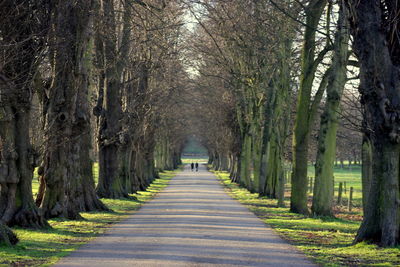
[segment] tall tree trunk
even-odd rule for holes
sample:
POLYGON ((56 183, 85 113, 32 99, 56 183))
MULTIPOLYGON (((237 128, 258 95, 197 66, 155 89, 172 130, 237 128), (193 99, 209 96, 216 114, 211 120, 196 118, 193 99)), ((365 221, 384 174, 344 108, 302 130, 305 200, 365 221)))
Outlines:
POLYGON ((43 36, 47 31, 41 27, 47 22, 46 12, 48 7, 44 6, 39 9, 31 3, 24 1, 3 1, 0 5, 0 16, 2 20, 0 27, 0 50, 3 59, 0 74, 0 239, 8 244, 15 244, 16 238, 5 225, 18 225, 24 227, 44 227, 48 225, 39 212, 33 200, 32 189, 33 170, 36 165, 36 155, 30 143, 30 116, 33 91, 33 75, 37 69, 39 56, 44 47, 43 36), (31 18, 36 20, 33 26, 31 18))
POLYGON ((55 60, 55 74, 52 87, 50 89, 49 106, 46 119, 46 146, 44 160, 42 180, 45 184, 43 197, 41 199, 40 208, 46 218, 62 216, 72 219, 80 218, 79 211, 102 210, 108 209, 100 201, 95 194, 92 170, 92 163, 90 156, 91 139, 88 104, 88 96, 90 59, 88 47, 91 39, 91 26, 93 1, 75 3, 70 1, 60 1, 56 7, 55 26, 55 37, 58 42, 55 52, 57 56, 55 60))
POLYGON ((327 89, 327 96, 323 113, 321 117, 320 127, 318 141, 318 148, 315 169, 315 179, 312 206, 312 214, 318 216, 333 216, 333 197, 334 187, 333 175, 334 161, 336 157, 336 138, 338 123, 338 112, 341 98, 346 81, 349 36, 348 15, 347 7, 340 3, 340 7, 337 30, 335 38, 334 50, 332 62, 329 70, 329 75, 327 89))
MULTIPOLYGON (((91 143, 92 145, 89 109, 89 73, 92 66, 91 61, 92 59, 90 46, 92 42, 93 22, 93 15, 91 14, 94 4, 94 0, 90 0, 82 9, 78 9, 76 15, 78 23, 82 27, 77 33, 75 49, 78 67, 75 71, 75 86, 77 89, 77 99, 75 103, 74 121, 72 131, 72 138, 78 141, 71 143, 71 151, 69 160, 70 172, 66 190, 67 201, 72 203, 67 205, 68 208, 79 208, 79 211, 109 210, 99 199, 96 195, 92 168, 93 162, 90 157, 91 143)), ((66 211, 70 214, 69 218, 73 217, 74 211, 66 211)))
POLYGON ((265 103, 264 113, 265 111, 264 120, 263 134, 262 151, 260 169, 260 173, 259 194, 262 196, 267 195, 267 191, 269 191, 267 184, 270 184, 267 179, 272 177, 269 175, 270 171, 268 165, 270 161, 272 132, 273 131, 272 127, 275 116, 277 92, 276 88, 271 84, 267 93, 267 99, 265 103))
POLYGON ((400 152, 400 78, 398 74, 400 70, 400 54, 398 34, 398 22, 397 18, 400 8, 397 3, 390 1, 358 1, 348 0, 351 12, 351 25, 354 37, 354 48, 360 63, 360 84, 359 89, 363 106, 365 110, 364 117, 364 129, 366 136, 370 137, 372 152, 372 175, 367 200, 365 204, 364 218, 356 237, 356 242, 365 240, 375 242, 384 246, 393 246, 400 243, 400 178, 399 174, 400 152))
POLYGON ((114 4, 112 0, 103 0, 103 28, 106 29, 107 34, 103 36, 104 40, 105 72, 106 82, 104 94, 104 108, 101 107, 97 108, 102 110, 100 120, 99 135, 98 139, 99 145, 99 181, 96 190, 99 196, 105 198, 124 198, 128 197, 127 191, 124 187, 122 176, 122 163, 123 159, 121 154, 120 145, 121 132, 122 130, 120 121, 122 116, 121 95, 121 82, 123 69, 120 64, 120 58, 117 51, 117 40, 115 15, 114 4))
POLYGON ((298 97, 296 115, 296 119, 293 138, 293 166, 292 183, 290 211, 298 213, 305 214, 309 213, 307 205, 307 188, 308 181, 307 177, 308 159, 308 150, 310 129, 310 125, 313 121, 313 114, 311 98, 312 87, 318 63, 315 58, 316 40, 316 33, 320 19, 326 4, 326 0, 311 0, 305 10, 306 16, 306 22, 303 47, 302 50, 302 60, 300 84, 300 88, 298 93, 298 97))

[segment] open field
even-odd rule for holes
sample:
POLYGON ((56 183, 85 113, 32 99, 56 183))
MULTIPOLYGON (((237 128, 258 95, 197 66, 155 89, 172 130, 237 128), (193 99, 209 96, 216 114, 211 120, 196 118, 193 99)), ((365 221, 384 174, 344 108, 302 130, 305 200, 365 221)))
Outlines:
MULTIPOLYGON (((229 194, 240 202, 245 205, 266 223, 270 225, 285 239, 315 260, 318 263, 324 266, 400 266, 400 247, 382 249, 375 245, 371 245, 366 243, 361 243, 354 245, 352 243, 360 224, 359 220, 336 218, 311 218, 289 212, 289 208, 277 208, 277 201, 265 198, 259 198, 257 194, 252 194, 247 190, 230 181, 228 172, 215 172, 221 181, 226 187, 229 194)), ((349 181, 349 177, 353 177, 352 183, 357 187, 357 177, 343 171, 343 174, 337 173, 338 179, 345 179, 349 181)), ((289 199, 286 199, 286 207, 289 203, 289 199)), ((351 216, 343 216, 347 218, 351 218, 351 216)))
POLYGON ((182 164, 189 164, 193 162, 193 163, 206 164, 208 163, 208 157, 199 157, 193 156, 195 157, 183 157, 182 160, 182 164))
MULTIPOLYGON (((86 243, 97 235, 105 232, 110 225, 122 220, 134 212, 145 202, 152 198, 159 192, 166 187, 170 179, 175 176, 176 172, 172 171, 160 172, 160 178, 154 181, 146 191, 141 191, 133 195, 138 200, 122 200, 101 199, 113 212, 89 212, 81 213, 83 220, 76 220, 54 219, 48 220, 52 228, 39 230, 31 229, 13 228, 14 232, 18 235, 20 241, 15 247, 8 247, 2 246, 0 250, 0 266, 47 266, 52 264, 62 257, 77 249, 81 245, 86 243)), ((37 192, 38 185, 35 177, 33 185, 33 191, 37 192)), ((97 165, 94 165, 95 175, 96 177, 97 165)))
MULTIPOLYGON (((335 167, 334 170, 334 179, 335 185, 334 189, 335 201, 335 205, 337 202, 339 183, 341 182, 347 186, 343 188, 342 201, 342 206, 336 205, 334 208, 335 216, 342 218, 350 218, 353 220, 362 220, 362 191, 361 170, 361 166, 352 166, 350 169, 347 165, 345 168, 335 167), (353 192, 352 208, 352 212, 348 211, 348 201, 350 193, 350 187, 353 187, 354 193, 353 192)), ((314 178, 314 167, 309 165, 308 172, 308 177, 314 178)), ((309 195, 312 196, 312 191, 309 190, 309 195)), ((291 191, 290 190, 290 186, 288 186, 287 192, 291 191)), ((309 204, 311 207, 311 196, 310 198, 309 204)))
MULTIPOLYGON (((344 194, 344 197, 347 197, 351 186, 354 190, 353 198, 356 200, 361 201, 362 197, 362 193, 361 172, 361 166, 353 166, 350 168, 346 167, 346 168, 335 167, 334 170, 335 193, 336 197, 340 181, 341 182, 346 184, 346 194, 344 194)), ((314 178, 315 174, 314 173, 314 167, 309 165, 308 172, 308 176, 314 178)))

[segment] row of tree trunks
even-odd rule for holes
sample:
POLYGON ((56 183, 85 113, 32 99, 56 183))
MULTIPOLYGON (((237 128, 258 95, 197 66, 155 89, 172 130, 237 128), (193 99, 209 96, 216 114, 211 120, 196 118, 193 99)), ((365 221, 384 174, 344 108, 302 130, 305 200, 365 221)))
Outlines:
MULTIPOLYGON (((289 128, 288 122, 290 118, 290 109, 285 102, 290 99, 291 93, 291 71, 289 66, 292 55, 291 52, 292 42, 288 36, 282 36, 282 41, 278 51, 279 55, 278 60, 280 70, 274 79, 271 83, 271 88, 269 88, 268 100, 266 101, 265 114, 265 122, 263 132, 261 176, 259 193, 269 197, 283 199, 284 195, 282 187, 284 191, 284 184, 282 180, 285 162, 284 155, 284 149, 287 139, 289 128)), ((283 200, 279 204, 280 206, 284 205, 283 200)), ((287 33, 292 33, 288 28, 287 33)))
POLYGON ((210 160, 209 164, 211 164, 213 169, 219 171, 228 171, 231 173, 232 173, 233 165, 233 158, 227 151, 225 152, 220 151, 216 151, 212 153, 210 153, 209 161, 210 160))
POLYGON ((153 171, 154 175, 157 175, 157 171, 170 170, 176 169, 181 163, 181 151, 182 147, 174 143, 172 133, 168 134, 168 130, 162 131, 155 140, 155 144, 154 149, 151 150, 154 156, 149 158, 152 162, 151 166, 155 166, 153 171))
MULTIPOLYGON (((399 6, 398 1, 384 0, 361 1, 357 0, 333 1, 312 0, 301 3, 297 1, 259 1, 247 2, 231 0, 228 5, 225 1, 198 2, 208 13, 200 24, 205 30, 198 39, 210 43, 198 46, 197 52, 201 53, 203 66, 199 66, 199 89, 208 87, 217 88, 218 92, 211 95, 219 100, 217 105, 209 104, 201 110, 206 113, 209 107, 216 114, 227 99, 231 100, 228 111, 219 113, 220 125, 209 121, 215 118, 207 114, 201 117, 207 122, 202 124, 205 129, 210 126, 218 132, 206 135, 204 139, 210 152, 210 161, 216 169, 220 169, 226 150, 235 155, 231 170, 231 179, 260 194, 279 198, 279 203, 283 204, 283 193, 281 168, 283 159, 279 157, 283 149, 281 140, 287 136, 279 129, 281 121, 273 121, 279 109, 274 107, 278 94, 273 90, 280 86, 274 83, 281 70, 276 57, 277 45, 272 48, 262 46, 273 39, 275 44, 280 43, 274 32, 269 28, 267 41, 257 26, 267 22, 280 30, 279 16, 273 16, 274 20, 268 21, 275 8, 285 14, 286 20, 294 19, 302 22, 301 26, 304 31, 300 70, 289 74, 298 76, 299 88, 293 90, 297 95, 292 154, 286 156, 293 161, 290 211, 307 215, 332 216, 333 184, 333 167, 336 154, 336 139, 339 119, 339 104, 349 107, 345 102, 340 103, 347 77, 346 65, 349 61, 349 43, 353 44, 360 63, 360 90, 364 119, 363 124, 362 165, 364 219, 355 241, 370 241, 386 246, 399 245, 400 227, 400 177, 399 173, 400 143, 400 82, 399 73, 400 61, 399 6), (319 131, 313 201, 310 215, 307 177, 312 128, 315 124, 321 100, 325 100, 319 131), (354 42, 350 41, 344 2, 350 7, 350 21, 354 42), (333 18, 338 20, 338 28, 333 43, 330 23, 333 18), (233 137, 227 143, 221 139, 228 139, 223 128, 228 128, 233 137), (302 10, 290 14, 298 2, 302 10), (265 68, 263 60, 274 66, 271 70, 265 68), (275 51, 267 56, 259 51, 275 51), (265 3, 272 3, 267 9, 263 10, 265 3), (262 118, 257 117, 260 111, 264 112, 262 118), (235 115, 234 123, 229 117, 235 115), (259 145, 263 148, 259 156, 259 145), (264 110, 258 107, 264 104, 264 110), (261 121, 263 127, 258 129, 261 121)), ((341 163, 346 158, 356 159, 357 149, 350 148, 345 155, 340 155, 341 163)), ((296 40, 297 28, 296 33, 289 37, 291 41, 296 40)), ((298 65, 290 60, 285 65, 298 65)), ((292 88, 296 86, 295 82, 287 86, 292 88)), ((289 56, 291 60, 298 58, 289 56)), ((286 105, 292 104, 287 100, 286 105)))
MULTIPOLYGON (((120 198, 147 187, 158 175, 155 169, 154 153, 156 140, 155 110, 156 103, 150 101, 149 82, 153 63, 141 58, 152 57, 151 53, 138 55, 140 63, 132 63, 132 29, 136 29, 132 22, 132 1, 97 0, 77 1, 0 1, 0 50, 3 60, 0 65, 0 242, 13 245, 17 240, 8 227, 12 225, 27 227, 48 227, 45 218, 60 217, 79 220, 81 211, 108 210, 96 194, 91 153, 91 130, 89 108, 90 81, 97 79, 99 86, 98 104, 94 110, 99 122, 99 150, 100 178, 97 190, 102 197, 120 198), (35 204, 32 193, 32 177, 38 158, 30 143, 32 96, 35 88, 42 105, 43 125, 42 163, 38 171, 40 183, 38 195, 35 204), (93 60, 99 72, 98 78, 91 76, 94 72, 93 60), (92 37, 96 27, 104 34, 92 37), (96 49, 96 61, 91 56, 96 49), (129 70, 126 65, 136 65, 129 70)), ((164 161, 169 169, 175 169, 180 163, 181 139, 175 141, 171 133, 164 161)), ((174 26, 165 37, 167 49, 172 42, 175 46, 176 30, 176 16, 167 13, 165 17, 174 26)), ((157 12, 166 8, 166 3, 160 3, 161 8, 151 7, 157 12)), ((174 86, 173 81, 164 88, 167 93, 174 86)), ((176 15, 179 10, 172 4, 172 10, 176 15)), ((147 6, 140 11, 150 13, 147 6)), ((164 47, 160 57, 168 53, 164 47)), ((134 3, 142 7, 142 3, 134 3)))
MULTIPOLYGON (((236 74, 231 77, 234 97, 237 101, 234 104, 235 121, 229 120, 229 130, 235 135, 230 144, 218 139, 207 145, 212 152, 210 160, 215 170, 229 170, 232 181, 238 182, 252 192, 256 192, 261 195, 283 199, 282 187, 279 178, 282 173, 284 162, 284 149, 289 127, 287 123, 291 111, 287 107, 287 101, 290 97, 291 85, 291 66, 292 51, 290 36, 294 34, 292 25, 282 26, 273 37, 283 40, 279 49, 273 48, 273 52, 267 54, 271 34, 266 32, 261 23, 267 9, 271 12, 267 3, 262 1, 252 2, 253 13, 248 17, 246 12, 240 13, 242 21, 247 21, 251 26, 254 22, 254 28, 249 29, 253 35, 249 39, 254 38, 252 45, 245 46, 239 41, 232 41, 236 33, 241 36, 242 32, 235 32, 231 40, 228 33, 226 46, 228 56, 235 55, 232 59, 231 72, 236 74), (225 166, 228 158, 229 165, 225 166)), ((234 2, 238 7, 242 4, 234 2)), ((222 4, 223 8, 228 8, 222 4)))

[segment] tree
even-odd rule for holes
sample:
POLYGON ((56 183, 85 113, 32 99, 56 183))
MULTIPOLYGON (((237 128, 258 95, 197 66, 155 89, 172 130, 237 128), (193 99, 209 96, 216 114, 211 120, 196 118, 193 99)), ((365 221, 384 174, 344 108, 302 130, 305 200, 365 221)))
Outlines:
MULTIPOLYGON (((206 1, 199 2, 206 12, 202 17, 196 17, 205 37, 198 42, 203 42, 209 48, 197 47, 202 57, 195 62, 203 62, 204 67, 197 68, 200 73, 199 79, 205 80, 218 79, 224 82, 222 86, 216 82, 212 83, 213 88, 217 87, 222 93, 229 94, 233 101, 228 114, 222 113, 222 120, 216 128, 222 136, 218 134, 208 135, 207 146, 210 151, 212 162, 217 169, 229 169, 232 179, 239 182, 250 190, 263 195, 267 194, 272 197, 277 197, 278 176, 280 176, 284 160, 282 147, 286 141, 288 125, 283 122, 288 118, 289 111, 284 109, 285 104, 291 101, 289 96, 291 89, 291 68, 287 67, 292 58, 291 44, 295 31, 294 22, 282 26, 282 21, 286 19, 283 13, 273 8, 269 1, 234 1, 228 4, 223 1, 217 1, 212 4, 206 1), (223 142, 229 135, 233 136, 229 142, 223 142), (229 124, 223 124, 228 117, 229 124)), ((293 8, 290 13, 295 13, 297 6, 290 1, 281 5, 288 9, 293 8)), ((216 95, 219 100, 215 110, 223 101, 216 95)))
POLYGON ((399 170, 400 140, 399 136, 400 110, 400 96, 399 92, 400 80, 399 74, 400 62, 400 56, 399 21, 397 17, 400 11, 400 7, 397 2, 388 0, 358 1, 346 0, 350 10, 352 35, 354 36, 354 49, 360 64, 360 83, 359 90, 364 111, 364 122, 363 129, 365 136, 370 140, 372 159, 372 173, 370 181, 368 196, 364 211, 364 218, 356 237, 356 242, 367 240, 377 243, 383 246, 393 246, 400 243, 400 191, 399 170))
POLYGON ((347 65, 349 45, 349 28, 347 24, 348 16, 347 8, 343 3, 339 3, 339 15, 337 29, 335 36, 334 50, 331 64, 328 71, 328 79, 326 92, 327 94, 324 110, 321 116, 321 120, 318 139, 318 148, 315 169, 315 180, 314 187, 313 202, 311 210, 313 215, 332 216, 333 198, 334 189, 333 172, 334 162, 336 158, 336 140, 338 124, 338 111, 341 98, 347 78, 347 65))
MULTIPOLYGON (((274 9, 275 14, 271 16, 276 24, 274 35, 276 36, 274 40, 277 44, 277 48, 274 54, 277 66, 274 71, 272 80, 266 89, 266 98, 264 110, 264 121, 260 174, 260 187, 259 191, 260 195, 265 195, 272 198, 278 198, 280 207, 284 205, 284 183, 283 179, 285 162, 284 152, 287 141, 290 124, 288 122, 290 121, 292 97, 294 93, 294 83, 292 75, 296 68, 293 67, 294 55, 293 43, 295 38, 297 23, 292 19, 288 20, 281 11, 274 9)), ((298 15, 300 6, 288 1, 285 5, 280 5, 288 10, 288 14, 294 18, 298 15)), ((269 11, 269 15, 273 11, 269 11)))
POLYGON ((40 214, 34 203, 32 193, 32 186, 33 170, 36 165, 37 155, 30 143, 29 128, 34 75, 37 70, 44 46, 44 34, 47 30, 47 24, 48 6, 42 1, 1 1, 0 6, 0 15, 2 19, 0 26, 0 49, 2 56, 2 60, 0 64, 0 240, 13 244, 18 240, 5 225, 18 225, 24 227, 46 227, 47 223, 40 214), (32 21, 37 22, 32 25, 32 21))
POLYGON ((316 57, 316 34, 318 30, 318 26, 327 1, 321 0, 310 0, 304 10, 306 18, 301 59, 301 73, 296 112, 296 119, 294 128, 293 143, 293 161, 292 184, 290 210, 297 213, 305 214, 309 213, 307 205, 307 188, 308 181, 307 177, 308 159, 308 150, 310 130, 313 124, 317 108, 322 97, 325 87, 326 78, 322 80, 318 90, 312 101, 312 89, 318 65, 322 62, 324 56, 330 49, 328 44, 316 57))
POLYGON ((72 219, 80 218, 79 211, 102 210, 108 209, 100 201, 95 194, 92 170, 92 163, 89 156, 91 143, 88 100, 90 57, 89 45, 91 38, 93 1, 82 2, 66 1, 59 1, 54 7, 52 40, 57 45, 50 47, 52 55, 57 55, 52 62, 53 76, 47 99, 47 108, 45 114, 45 148, 42 167, 43 171, 41 192, 39 192, 40 208, 46 218, 62 216, 72 219))
POLYGON ((101 8, 96 9, 100 13, 97 29, 96 54, 96 66, 98 70, 98 101, 93 113, 98 117, 99 127, 98 137, 100 174, 96 192, 102 197, 113 198, 123 198, 140 189, 145 189, 158 175, 155 167, 155 156, 161 154, 165 163, 173 161, 175 164, 156 164, 160 168, 174 168, 179 160, 174 159, 177 153, 173 139, 175 134, 179 135, 179 129, 175 132, 163 136, 157 132, 166 129, 157 127, 165 119, 162 114, 170 111, 165 108, 170 107, 171 97, 178 97, 174 92, 175 86, 181 78, 178 57, 180 30, 180 5, 174 2, 166 4, 162 1, 149 1, 145 4, 141 2, 104 0, 101 8), (175 67, 176 77, 170 71, 175 67))
MULTIPOLYGON (((127 56, 125 48, 123 56, 118 54, 117 37, 117 24, 114 4, 114 0, 103 0, 102 3, 103 8, 102 23, 98 26, 106 30, 102 36, 101 46, 96 48, 99 54, 105 56, 102 60, 104 63, 104 77, 100 77, 103 88, 98 88, 105 94, 99 94, 100 98, 96 107, 95 115, 100 117, 99 135, 98 139, 99 145, 99 180, 96 191, 100 197, 109 198, 115 198, 128 197, 128 193, 125 189, 121 177, 121 164, 122 160, 120 150, 120 142, 122 141, 121 130, 122 107, 121 98, 121 80, 123 68, 123 61, 127 56)), ((127 30, 123 34, 130 34, 127 30)))

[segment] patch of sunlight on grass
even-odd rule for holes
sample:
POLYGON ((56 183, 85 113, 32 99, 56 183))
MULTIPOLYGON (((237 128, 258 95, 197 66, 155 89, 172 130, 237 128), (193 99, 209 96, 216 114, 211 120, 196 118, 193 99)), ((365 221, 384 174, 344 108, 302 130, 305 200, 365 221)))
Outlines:
MULTIPOLYGON (((225 172, 214 172, 226 188, 229 194, 247 207, 267 224, 274 228, 279 235, 297 247, 317 263, 324 266, 400 266, 400 246, 392 248, 380 248, 375 245, 364 243, 352 244, 357 231, 360 225, 360 221, 349 220, 337 218, 311 218, 290 212, 288 208, 277 208, 277 200, 260 197, 256 194, 252 193, 236 184, 231 182, 229 178, 229 174, 225 172)), ((354 179, 359 179, 356 175, 354 179)))
POLYGON ((187 164, 196 163, 196 162, 200 164, 207 164, 208 162, 208 158, 206 157, 202 157, 204 158, 182 158, 182 164, 187 164))
POLYGON ((98 162, 94 162, 92 166, 93 177, 95 182, 95 186, 96 185, 98 184, 99 174, 99 166, 98 162))
MULTIPOLYGON (((353 166, 352 168, 346 167, 347 168, 334 167, 335 192, 335 196, 337 196, 338 188, 341 181, 343 184, 346 183, 346 192, 343 192, 343 197, 347 200, 349 193, 350 187, 353 187, 354 191, 353 198, 359 205, 361 205, 362 193, 361 170, 360 166, 353 166)), ((310 165, 308 168, 308 177, 315 177, 315 171, 314 167, 310 165)))
MULTIPOLYGON (((13 228, 14 232, 18 235, 20 241, 16 246, 12 247, 0 246, 0 266, 48 266, 54 264, 62 257, 67 255, 92 239, 99 234, 104 233, 108 227, 115 223, 120 221, 140 208, 141 205, 152 198, 168 185, 169 181, 176 175, 177 171, 167 171, 160 173, 160 178, 155 180, 146 191, 141 191, 133 194, 138 200, 128 199, 101 199, 113 211, 107 212, 85 212, 81 213, 83 220, 78 220, 52 219, 48 221, 52 228, 38 230, 32 229, 13 228)), ((98 170, 98 165, 94 165, 94 171, 98 170)))
POLYGON ((32 183, 32 191, 34 198, 36 198, 38 190, 39 190, 39 186, 38 175, 38 168, 35 168, 34 171, 32 183))

